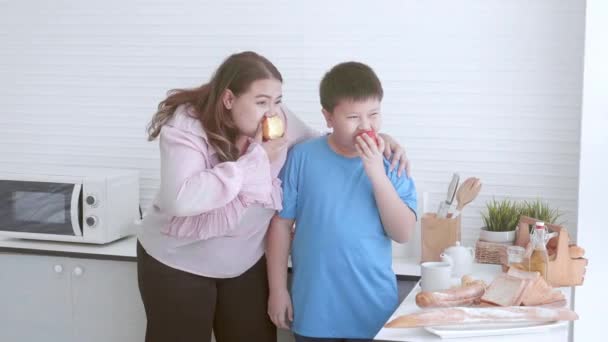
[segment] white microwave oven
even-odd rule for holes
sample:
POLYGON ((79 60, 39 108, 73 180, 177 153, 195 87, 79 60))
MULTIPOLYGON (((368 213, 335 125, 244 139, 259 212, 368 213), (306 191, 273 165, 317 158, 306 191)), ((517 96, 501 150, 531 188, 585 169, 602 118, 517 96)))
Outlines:
POLYGON ((140 218, 139 195, 139 181, 138 172, 133 170, 107 169, 66 168, 52 169, 45 166, 41 172, 31 173, 0 170, 0 236, 18 238, 103 244, 134 233, 133 229, 135 221, 140 218))

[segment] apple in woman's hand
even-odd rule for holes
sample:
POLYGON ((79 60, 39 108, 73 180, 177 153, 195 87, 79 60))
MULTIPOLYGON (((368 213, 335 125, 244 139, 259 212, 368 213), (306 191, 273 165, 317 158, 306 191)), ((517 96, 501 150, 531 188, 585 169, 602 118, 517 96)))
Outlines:
POLYGON ((285 131, 283 120, 277 115, 270 117, 264 117, 262 124, 263 128, 263 140, 265 141, 277 139, 283 136, 285 131))

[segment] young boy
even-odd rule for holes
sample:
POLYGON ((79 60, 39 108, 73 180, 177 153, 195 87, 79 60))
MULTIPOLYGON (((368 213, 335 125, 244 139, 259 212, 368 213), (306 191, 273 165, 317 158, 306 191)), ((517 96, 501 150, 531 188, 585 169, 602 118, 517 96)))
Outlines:
POLYGON ((280 176, 283 183, 283 210, 272 220, 268 235, 267 257, 270 291, 268 312, 275 325, 289 329, 288 320, 293 322, 292 329, 298 341, 339 341, 345 339, 372 339, 398 305, 396 278, 391 267, 392 262, 391 239, 401 243, 407 241, 415 226, 417 199, 413 181, 405 175, 397 177, 397 170, 389 172, 390 164, 383 156, 384 142, 376 133, 381 127, 380 105, 383 95, 381 83, 372 69, 362 63, 348 62, 333 67, 322 79, 320 87, 322 110, 331 134, 294 146, 280 176), (287 265, 290 248, 290 233, 295 221, 296 225, 291 252, 293 269, 292 302, 287 287, 287 265))

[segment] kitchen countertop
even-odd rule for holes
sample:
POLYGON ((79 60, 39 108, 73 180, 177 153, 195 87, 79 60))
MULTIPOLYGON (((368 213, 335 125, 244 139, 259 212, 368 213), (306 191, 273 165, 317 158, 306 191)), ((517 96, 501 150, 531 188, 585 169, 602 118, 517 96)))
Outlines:
MULTIPOLYGON (((568 341, 569 337, 569 328, 572 323, 566 322, 562 322, 554 326, 541 332, 523 334, 498 336, 470 337, 455 339, 461 341, 477 341, 481 342, 492 341, 502 341, 535 342, 548 341, 546 342, 568 341)), ((442 339, 422 328, 397 329, 384 328, 379 331, 374 340, 395 342, 400 341, 408 341, 412 342, 423 341, 438 341, 442 339)), ((415 297, 421 290, 418 283, 399 306, 387 322, 401 315, 414 312, 420 310, 415 303, 415 297)), ((473 273, 473 277, 484 280, 488 284, 492 281, 497 274, 501 272, 501 267, 497 265, 485 264, 474 264, 473 273)), ((568 301, 568 305, 571 307, 571 299, 572 289, 569 287, 565 288, 560 288, 564 293, 568 301)))
POLYGON ((93 257, 105 259, 132 260, 136 260, 136 242, 137 240, 135 236, 128 236, 107 244, 94 244, 67 242, 19 239, 0 237, 0 251, 17 251, 41 254, 63 255, 68 256, 72 255, 86 257, 93 257))

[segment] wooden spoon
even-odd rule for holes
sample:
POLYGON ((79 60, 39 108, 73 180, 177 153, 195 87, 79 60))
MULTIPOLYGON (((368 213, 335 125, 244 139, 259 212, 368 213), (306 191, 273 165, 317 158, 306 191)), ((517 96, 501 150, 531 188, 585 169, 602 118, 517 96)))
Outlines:
POLYGON ((476 198, 480 191, 482 186, 480 179, 474 177, 470 177, 463 182, 459 188, 456 194, 456 198, 458 203, 456 209, 461 212, 465 205, 469 204, 471 202, 476 198))

